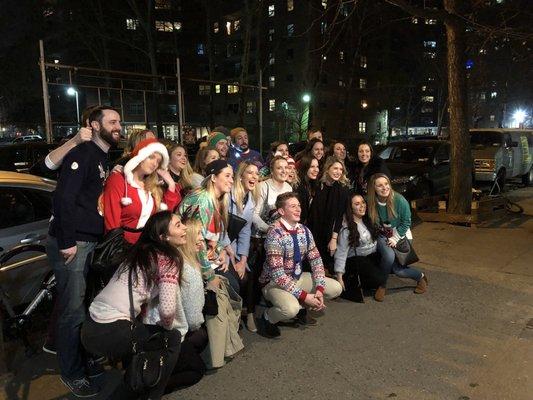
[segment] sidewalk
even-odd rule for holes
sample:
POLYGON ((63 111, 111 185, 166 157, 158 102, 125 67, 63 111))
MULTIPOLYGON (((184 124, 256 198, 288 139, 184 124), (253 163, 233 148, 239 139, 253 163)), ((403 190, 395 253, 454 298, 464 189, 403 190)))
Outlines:
MULTIPOLYGON (((364 305, 340 300, 328 303, 328 309, 317 326, 306 329, 283 327, 280 340, 268 340, 244 331, 245 349, 228 365, 203 379, 197 386, 168 395, 167 399, 247 399, 329 399, 468 400, 531 400, 533 391, 533 328, 528 328, 528 323, 533 326, 533 188, 514 191, 511 198, 517 200, 526 209, 524 214, 512 220, 501 221, 495 226, 472 228, 432 223, 422 223, 414 228, 414 245, 422 261, 417 266, 429 274, 430 286, 427 294, 414 296, 412 282, 391 278, 385 302, 379 304, 369 297, 364 305)), ((27 360, 23 354, 17 354, 15 375, 4 379, 3 399, 55 399, 70 398, 58 379, 54 357, 42 354, 27 360)), ((116 370, 101 381, 109 389, 119 378, 116 370)))

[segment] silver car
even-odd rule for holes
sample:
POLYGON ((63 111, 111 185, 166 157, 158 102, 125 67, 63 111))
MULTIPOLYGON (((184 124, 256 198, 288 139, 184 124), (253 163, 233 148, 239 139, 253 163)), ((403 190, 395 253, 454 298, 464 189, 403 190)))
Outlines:
POLYGON ((52 195, 56 185, 55 181, 31 175, 12 172, 0 171, 0 295, 5 306, 6 298, 10 306, 16 306, 30 301, 37 291, 44 277, 50 270, 44 250, 52 207, 52 195))

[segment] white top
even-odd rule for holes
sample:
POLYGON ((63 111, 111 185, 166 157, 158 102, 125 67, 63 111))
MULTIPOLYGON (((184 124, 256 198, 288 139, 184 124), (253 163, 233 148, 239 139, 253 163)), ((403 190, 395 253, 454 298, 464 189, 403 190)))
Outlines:
POLYGON ((356 256, 367 256, 376 252, 377 248, 377 242, 373 240, 370 232, 363 222, 357 222, 357 227, 359 234, 359 245, 355 248, 349 244, 349 231, 345 223, 343 225, 339 233, 337 241, 337 249, 334 255, 334 269, 335 273, 345 273, 345 267, 347 258, 356 256))
POLYGON ((274 184, 273 180, 270 178, 260 183, 260 193, 257 204, 254 210, 252 221, 255 228, 260 234, 265 234, 270 226, 261 218, 265 206, 269 207, 270 210, 274 209, 276 200, 279 195, 284 193, 293 191, 292 187, 286 182, 284 182, 280 190, 274 184))

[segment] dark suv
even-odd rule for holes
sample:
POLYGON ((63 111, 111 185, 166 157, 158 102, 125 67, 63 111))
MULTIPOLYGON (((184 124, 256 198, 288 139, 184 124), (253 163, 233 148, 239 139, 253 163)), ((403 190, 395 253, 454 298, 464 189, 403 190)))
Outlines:
POLYGON ((438 140, 421 140, 419 141, 407 141, 391 143, 379 153, 380 157, 384 159, 391 172, 393 189, 411 200, 426 197, 432 195, 447 193, 449 189, 450 175, 450 145, 448 141, 438 140))

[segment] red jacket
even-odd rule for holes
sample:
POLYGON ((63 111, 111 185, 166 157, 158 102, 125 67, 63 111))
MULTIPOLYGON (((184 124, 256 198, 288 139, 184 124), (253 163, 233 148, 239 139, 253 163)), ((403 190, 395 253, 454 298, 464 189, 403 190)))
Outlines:
MULTIPOLYGON (((114 172, 108 178, 105 185, 103 197, 104 218, 105 228, 106 232, 119 227, 126 227, 136 229, 141 215, 142 207, 142 203, 138 194, 138 189, 127 183, 122 173, 114 172), (125 186, 127 184, 127 195, 131 200, 131 204, 124 206, 121 201, 126 195, 125 186)), ((169 210, 173 210, 180 202, 181 198, 178 192, 166 190, 163 196, 162 202, 166 204, 169 210)), ((140 233, 130 232, 124 231, 125 240, 133 244, 138 240, 140 233)), ((157 211, 155 201, 151 213, 152 215, 157 211)))

